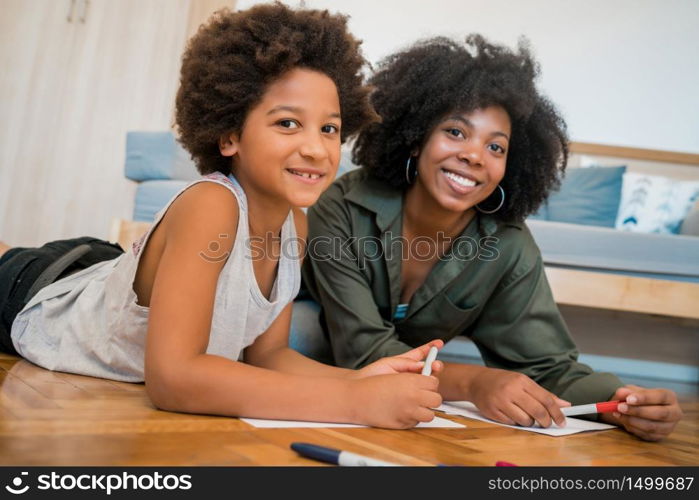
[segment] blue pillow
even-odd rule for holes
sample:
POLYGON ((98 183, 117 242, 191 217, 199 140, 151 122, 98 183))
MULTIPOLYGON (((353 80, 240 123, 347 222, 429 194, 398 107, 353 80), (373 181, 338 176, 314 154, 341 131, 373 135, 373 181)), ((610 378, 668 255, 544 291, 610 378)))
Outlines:
POLYGON ((127 133, 126 144, 125 177, 135 181, 178 179, 183 180, 194 180, 200 177, 190 156, 176 141, 171 131, 153 132, 146 132, 132 131, 127 133))
POLYGON ((153 222, 156 214, 162 209, 173 196, 188 184, 188 181, 176 180, 152 180, 139 183, 136 192, 133 216, 133 220, 138 221, 153 222))
POLYGON ((550 195, 545 207, 546 220, 614 228, 621 199, 622 179, 627 167, 596 167, 574 168, 568 170, 559 191, 550 195))

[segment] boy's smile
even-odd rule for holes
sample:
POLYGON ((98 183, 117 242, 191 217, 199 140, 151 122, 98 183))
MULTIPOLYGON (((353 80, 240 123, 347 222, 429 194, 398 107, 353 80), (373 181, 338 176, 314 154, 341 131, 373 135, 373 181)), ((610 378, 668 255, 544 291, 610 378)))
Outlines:
POLYGON ((284 169, 295 177, 301 177, 297 180, 307 183, 312 184, 322 181, 320 180, 328 174, 319 169, 315 169, 306 167, 297 167, 293 169, 291 168, 284 169))
POLYGON ((292 206, 303 207, 312 205, 335 177, 339 163, 341 142, 340 131, 341 124, 339 96, 334 81, 321 72, 303 68, 294 68, 269 85, 260 102, 250 110, 242 127, 242 132, 223 139, 220 146, 221 154, 233 157, 233 173, 248 193, 269 199, 283 200, 292 206))

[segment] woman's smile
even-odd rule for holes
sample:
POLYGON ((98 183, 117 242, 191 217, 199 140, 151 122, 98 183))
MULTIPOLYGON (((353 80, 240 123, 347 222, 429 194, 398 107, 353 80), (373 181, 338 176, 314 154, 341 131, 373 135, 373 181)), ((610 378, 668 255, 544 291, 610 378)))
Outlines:
POLYGON ((473 176, 460 172, 442 167, 440 170, 440 174, 446 179, 446 183, 452 191, 453 190, 456 194, 463 195, 470 194, 478 188, 480 184, 473 176))
POLYGON ((490 196, 503 178, 505 172, 511 124, 510 118, 505 109, 499 106, 491 106, 464 113, 453 111, 433 128, 418 152, 416 181, 408 193, 408 200, 415 202, 425 210, 425 202, 448 212, 463 212, 469 210, 490 196), (411 196, 420 192, 420 196, 411 196))

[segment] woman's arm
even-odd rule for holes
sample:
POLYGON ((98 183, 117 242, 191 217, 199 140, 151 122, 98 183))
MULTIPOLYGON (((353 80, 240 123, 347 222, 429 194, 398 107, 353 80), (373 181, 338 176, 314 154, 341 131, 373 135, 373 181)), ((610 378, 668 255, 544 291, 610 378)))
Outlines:
POLYGON ((677 424, 684 416, 674 391, 662 388, 648 389, 633 385, 627 385, 617 390, 610 400, 624 401, 619 407, 619 412, 600 414, 600 421, 623 427, 629 432, 647 441, 658 441, 663 439, 671 433, 677 424))
POLYGON ((581 404, 606 400, 623 383, 613 374, 595 372, 588 366, 577 361, 578 352, 555 302, 544 271, 544 266, 539 253, 533 250, 522 254, 506 277, 498 286, 486 304, 470 335, 482 354, 487 366, 521 373, 529 377, 548 390, 573 404, 581 404))
POLYGON ((303 267, 304 280, 315 299, 322 305, 335 361, 340 367, 359 368, 386 356, 394 356, 409 351, 412 347, 401 341, 392 322, 385 320, 379 311, 367 278, 360 265, 352 243, 359 235, 352 234, 352 226, 345 202, 338 186, 334 184, 330 186, 324 195, 308 211, 309 234, 308 245, 308 255, 303 267))
MULTIPOLYGON (((612 374, 595 372, 589 367, 577 361, 577 350, 550 292, 538 248, 523 241, 521 253, 488 299, 477 321, 469 330, 469 335, 478 347, 488 368, 475 371, 459 385, 465 395, 488 417, 508 424, 531 425, 535 419, 543 426, 550 425, 551 421, 561 424, 565 421, 559 408, 569 403, 580 404, 606 400, 623 383, 612 374)), ((442 391, 448 391, 452 385, 450 380, 442 380, 442 391)))

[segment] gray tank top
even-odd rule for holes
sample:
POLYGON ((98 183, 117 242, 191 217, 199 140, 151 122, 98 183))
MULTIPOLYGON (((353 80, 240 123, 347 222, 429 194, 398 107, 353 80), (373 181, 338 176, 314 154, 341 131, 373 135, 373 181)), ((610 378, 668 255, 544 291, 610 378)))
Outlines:
POLYGON ((11 335, 15 348, 27 360, 48 369, 130 382, 142 382, 144 378, 144 359, 149 308, 137 304, 133 284, 142 250, 153 230, 174 200, 188 188, 200 182, 215 182, 226 186, 239 202, 240 214, 235 243, 218 279, 207 353, 238 361, 243 350, 268 328, 284 307, 294 299, 300 287, 300 271, 297 239, 292 211, 282 226, 281 237, 282 247, 277 274, 269 300, 261 293, 255 278, 249 243, 249 226, 247 200, 242 188, 233 176, 214 173, 191 183, 174 196, 156 216, 153 226, 130 250, 115 259, 99 263, 63 278, 39 291, 16 317, 12 326, 11 335))

